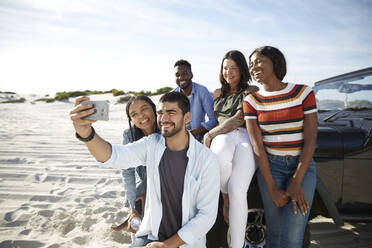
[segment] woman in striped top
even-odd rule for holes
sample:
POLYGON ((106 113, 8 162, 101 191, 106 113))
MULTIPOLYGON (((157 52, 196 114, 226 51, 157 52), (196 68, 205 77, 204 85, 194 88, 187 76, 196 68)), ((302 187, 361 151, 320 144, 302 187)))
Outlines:
POLYGON ((262 85, 263 89, 249 95, 244 100, 243 107, 247 128, 259 167, 258 180, 265 211, 267 231, 266 247, 302 247, 302 241, 311 206, 316 184, 316 174, 315 165, 312 159, 315 148, 317 132, 317 111, 314 93, 310 87, 303 85, 282 82, 286 72, 286 62, 283 54, 276 47, 264 46, 253 51, 249 58, 249 67, 250 73, 255 80, 262 85))

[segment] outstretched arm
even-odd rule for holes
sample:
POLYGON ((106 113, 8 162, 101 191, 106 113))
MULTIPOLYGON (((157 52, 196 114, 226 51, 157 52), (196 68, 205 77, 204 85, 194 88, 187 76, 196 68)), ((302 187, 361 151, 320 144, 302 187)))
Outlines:
MULTIPOLYGON (((93 131, 91 125, 96 121, 92 120, 86 120, 82 119, 82 118, 94 113, 93 105, 89 104, 80 105, 81 101, 89 100, 90 97, 84 96, 76 99, 74 104, 75 108, 70 112, 70 118, 77 134, 81 136, 82 138, 86 138, 90 136, 93 131)), ((100 137, 98 134, 95 134, 92 140, 85 143, 88 148, 90 152, 98 161, 102 162, 106 162, 110 157, 112 152, 111 145, 100 137)))

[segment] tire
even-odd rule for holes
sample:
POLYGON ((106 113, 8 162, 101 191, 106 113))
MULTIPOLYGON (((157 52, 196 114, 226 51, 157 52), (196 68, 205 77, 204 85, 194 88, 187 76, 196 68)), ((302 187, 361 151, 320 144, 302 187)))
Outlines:
MULTIPOLYGON (((266 235, 265 234, 266 228, 264 220, 264 213, 263 209, 259 208, 257 209, 249 209, 248 214, 248 218, 245 236, 244 248, 261 248, 265 247, 265 239, 266 235)), ((230 237, 230 233, 228 229, 227 234, 227 239, 228 247, 230 247, 231 242, 230 237)))

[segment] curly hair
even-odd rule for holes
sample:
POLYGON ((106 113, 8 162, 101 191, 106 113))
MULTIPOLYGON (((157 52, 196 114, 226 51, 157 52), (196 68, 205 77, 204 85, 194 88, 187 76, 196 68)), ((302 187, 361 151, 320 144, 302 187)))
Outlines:
POLYGON ((175 62, 177 63, 174 64, 174 68, 175 67, 183 65, 189 68, 190 72, 191 70, 191 64, 187 61, 182 59, 175 62))

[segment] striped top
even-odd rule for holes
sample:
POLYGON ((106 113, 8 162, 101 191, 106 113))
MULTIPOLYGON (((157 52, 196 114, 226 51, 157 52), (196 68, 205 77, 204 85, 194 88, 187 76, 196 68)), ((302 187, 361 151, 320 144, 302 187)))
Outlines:
POLYGON ((304 115, 317 112, 315 97, 311 87, 304 85, 294 84, 288 83, 286 87, 280 91, 270 92, 261 89, 257 92, 250 94, 243 101, 244 119, 257 119, 259 126, 262 131, 263 140, 266 151, 270 154, 283 156, 287 155, 296 156, 301 154, 304 141, 303 136, 303 127, 304 115))

